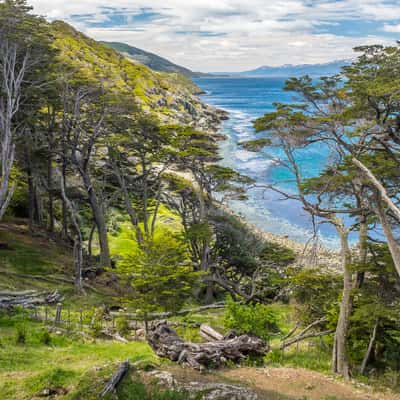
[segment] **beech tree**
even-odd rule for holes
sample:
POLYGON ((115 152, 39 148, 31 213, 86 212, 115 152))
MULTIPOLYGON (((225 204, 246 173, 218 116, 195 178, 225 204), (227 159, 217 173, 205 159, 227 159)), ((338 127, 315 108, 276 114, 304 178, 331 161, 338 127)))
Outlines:
MULTIPOLYGON (((348 239, 349 233, 357 227, 360 229, 360 256, 365 259, 361 263, 365 262, 367 225, 366 220, 370 207, 365 200, 367 193, 364 181, 354 174, 346 174, 343 165, 350 156, 343 143, 349 143, 348 137, 354 137, 354 119, 348 114, 349 102, 339 77, 323 78, 318 82, 314 82, 308 77, 288 79, 285 89, 295 92, 301 102, 293 104, 277 104, 277 111, 267 114, 256 122, 257 130, 271 132, 270 142, 283 149, 286 157, 281 163, 290 170, 298 191, 295 195, 270 184, 270 188, 282 194, 285 198, 299 200, 317 223, 329 223, 334 226, 339 238, 341 252, 343 276, 343 289, 334 341, 332 360, 333 371, 349 377, 349 369, 346 351, 346 344, 352 307, 352 290, 354 283, 352 265, 354 261, 348 239), (330 154, 329 169, 317 177, 308 180, 298 163, 296 152, 316 143, 322 143, 330 154), (340 216, 346 214, 355 218, 354 222, 348 222, 340 216)), ((266 142, 254 143, 247 144, 248 148, 252 146, 257 150, 265 146, 266 142)))
POLYGON ((31 114, 36 102, 31 101, 35 91, 40 90, 46 82, 48 69, 51 64, 51 57, 54 52, 51 48, 51 41, 45 20, 30 13, 32 9, 24 0, 6 0, 0 4, 0 145, 1 149, 0 156, 1 172, 0 195, 0 219, 2 219, 14 192, 15 183, 11 182, 11 172, 14 164, 16 140, 24 135, 26 129, 27 115, 31 114))

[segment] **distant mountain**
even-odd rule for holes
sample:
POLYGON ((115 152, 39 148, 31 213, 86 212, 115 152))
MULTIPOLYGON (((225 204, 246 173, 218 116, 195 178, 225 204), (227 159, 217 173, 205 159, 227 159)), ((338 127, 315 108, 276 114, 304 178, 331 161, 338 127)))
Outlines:
POLYGON ((235 73, 234 75, 248 76, 253 77, 283 77, 308 75, 313 76, 327 76, 339 73, 342 67, 351 63, 351 60, 339 60, 321 64, 308 64, 296 65, 288 64, 276 67, 270 66, 262 66, 256 69, 239 73, 235 73))
POLYGON ((192 78, 207 75, 199 72, 194 72, 187 68, 175 64, 168 60, 153 53, 149 52, 143 50, 129 45, 124 43, 118 42, 100 42, 105 45, 106 45, 123 54, 128 58, 145 65, 153 70, 158 71, 172 73, 178 73, 187 77, 192 78))

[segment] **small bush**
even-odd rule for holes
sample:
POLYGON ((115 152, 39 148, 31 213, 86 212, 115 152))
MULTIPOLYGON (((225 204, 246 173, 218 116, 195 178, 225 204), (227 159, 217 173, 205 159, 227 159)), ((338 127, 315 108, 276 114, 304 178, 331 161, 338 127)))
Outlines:
POLYGON ((43 330, 41 333, 39 338, 40 342, 41 343, 47 346, 51 344, 52 339, 50 334, 47 330, 43 330))
POLYGON ((27 330, 25 325, 19 325, 17 326, 16 335, 16 344, 24 344, 26 343, 27 335, 27 330))
POLYGON ((129 333, 130 328, 129 327, 129 323, 127 319, 123 317, 120 317, 115 320, 116 324, 116 328, 119 333, 123 335, 129 333))
POLYGON ((225 327, 232 329, 239 334, 252 334, 266 340, 270 339, 271 333, 277 333, 279 330, 277 323, 278 319, 275 311, 266 305, 258 304, 252 304, 246 305, 238 303, 228 298, 225 316, 225 327))

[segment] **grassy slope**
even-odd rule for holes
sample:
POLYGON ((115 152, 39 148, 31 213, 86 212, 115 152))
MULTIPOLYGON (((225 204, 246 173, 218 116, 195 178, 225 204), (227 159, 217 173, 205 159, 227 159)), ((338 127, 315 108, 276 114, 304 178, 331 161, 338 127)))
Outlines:
POLYGON ((189 79, 181 75, 156 72, 141 64, 132 62, 112 49, 82 34, 64 22, 57 21, 52 23, 52 27, 55 38, 55 46, 59 51, 59 58, 74 71, 78 71, 90 81, 101 82, 112 90, 134 94, 143 109, 154 112, 164 121, 170 123, 178 122, 185 123, 192 123, 192 117, 188 110, 188 103, 197 108, 203 107, 199 100, 194 97, 193 93, 197 93, 201 90, 189 79))
POLYGON ((196 76, 196 74, 190 70, 184 67, 175 64, 166 59, 155 54, 140 49, 129 45, 125 43, 117 42, 100 42, 125 55, 129 58, 131 58, 135 61, 143 64, 154 70, 172 73, 178 73, 188 77, 196 76))

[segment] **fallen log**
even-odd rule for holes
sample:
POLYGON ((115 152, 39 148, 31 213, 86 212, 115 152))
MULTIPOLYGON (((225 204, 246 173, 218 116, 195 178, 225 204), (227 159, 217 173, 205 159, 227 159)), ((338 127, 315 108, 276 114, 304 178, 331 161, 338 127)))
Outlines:
POLYGON ((16 306, 20 306, 25 308, 29 308, 38 305, 57 303, 63 299, 59 292, 57 290, 53 292, 24 291, 26 292, 0 292, 0 308, 4 308, 8 309, 16 306))
POLYGON ((100 397, 104 397, 114 392, 122 379, 128 371, 130 367, 130 365, 129 361, 125 361, 120 364, 117 371, 115 372, 109 381, 108 381, 100 395, 100 397))
POLYGON ((249 356, 264 356, 269 350, 269 346, 259 338, 248 335, 243 335, 235 337, 231 339, 219 340, 211 342, 201 343, 184 342, 177 334, 165 321, 161 321, 150 329, 146 339, 158 356, 170 359, 170 360, 187 365, 195 369, 202 370, 213 367, 214 368, 224 365, 228 361, 237 362, 249 356))
POLYGON ((204 338, 209 341, 216 341, 223 340, 224 338, 224 336, 209 326, 210 325, 203 324, 200 327, 200 335, 204 338))

